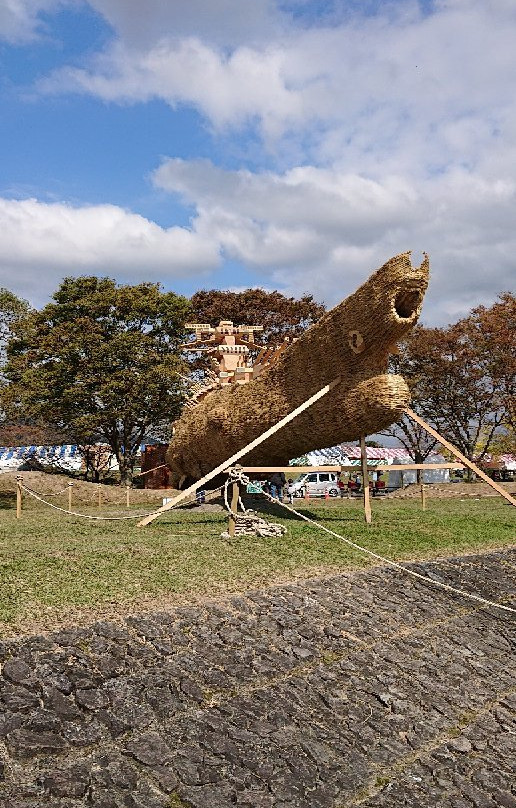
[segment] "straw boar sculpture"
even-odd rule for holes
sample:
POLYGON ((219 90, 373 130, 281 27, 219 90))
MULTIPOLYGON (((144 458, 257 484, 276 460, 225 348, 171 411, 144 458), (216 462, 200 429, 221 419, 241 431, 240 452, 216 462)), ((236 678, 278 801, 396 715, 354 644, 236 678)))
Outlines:
POLYGON ((244 385, 231 384, 210 393, 195 407, 187 411, 175 422, 174 436, 166 456, 176 485, 199 479, 256 438, 334 379, 340 376, 340 384, 243 458, 244 465, 287 465, 289 460, 310 451, 378 432, 397 420, 411 401, 407 385, 401 376, 387 374, 388 357, 395 349, 396 343, 417 323, 428 282, 429 262, 426 254, 420 268, 413 267, 408 252, 392 258, 373 274, 357 291, 324 315, 255 379, 244 385))

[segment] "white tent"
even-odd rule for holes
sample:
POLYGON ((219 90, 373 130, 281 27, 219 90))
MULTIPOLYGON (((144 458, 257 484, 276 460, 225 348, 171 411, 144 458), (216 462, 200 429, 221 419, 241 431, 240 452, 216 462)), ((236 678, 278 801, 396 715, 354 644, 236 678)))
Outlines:
MULTIPOLYGON (((343 444, 337 446, 310 452, 305 457, 291 461, 291 465, 318 465, 355 466, 359 469, 361 462, 360 446, 343 444)), ((414 460, 405 448, 378 447, 367 446, 366 451, 368 466, 400 464, 413 464, 414 460)), ((417 481, 417 473, 414 469, 405 471, 389 471, 389 487, 401 487, 417 481)), ((430 469, 423 471, 423 483, 441 483, 450 481, 449 469, 430 469)), ((428 463, 446 463, 445 458, 439 454, 433 454, 426 459, 428 463)))
POLYGON ((0 472, 17 471, 32 460, 43 466, 57 466, 66 471, 81 470, 82 456, 76 445, 48 446, 33 446, 0 447, 0 472))

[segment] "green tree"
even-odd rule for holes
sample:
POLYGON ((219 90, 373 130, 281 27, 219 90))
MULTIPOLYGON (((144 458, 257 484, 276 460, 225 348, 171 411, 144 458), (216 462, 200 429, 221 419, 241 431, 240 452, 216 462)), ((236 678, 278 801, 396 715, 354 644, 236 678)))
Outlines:
MULTIPOLYGON (((432 403, 427 400, 427 389, 424 383, 425 376, 424 364, 426 360, 427 349, 426 344, 428 330, 418 325, 403 341, 399 343, 397 352, 389 357, 389 372, 402 375, 408 384, 411 394, 411 408, 432 425, 436 427, 432 403)), ((402 446, 407 450, 414 463, 423 464, 436 449, 438 442, 428 434, 426 430, 407 416, 403 415, 398 422, 381 433, 397 439, 402 446)), ((418 470, 416 475, 419 483, 422 479, 422 472, 418 470)))
POLYGON ((189 313, 189 301, 171 292, 164 293, 159 284, 117 285, 113 279, 85 276, 77 278, 66 277, 49 304, 14 324, 5 373, 9 383, 4 398, 13 417, 18 414, 28 419, 41 419, 66 434, 78 444, 86 445, 101 442, 109 445, 119 464, 122 484, 131 479, 142 440, 165 423, 170 423, 179 413, 184 395, 183 366, 178 348, 184 337, 183 325, 189 313))
POLYGON ((215 290, 202 290, 194 294, 191 299, 192 312, 190 316, 198 322, 216 325, 223 319, 233 321, 235 325, 263 325, 264 333, 256 335, 259 342, 275 344, 283 341, 286 337, 295 338, 323 316, 326 310, 324 305, 316 302, 311 295, 305 294, 299 299, 286 296, 277 291, 269 292, 256 288, 238 292, 215 290))
POLYGON ((0 287, 0 365, 4 364, 6 356, 6 349, 11 333, 12 326, 16 321, 25 316, 30 311, 30 307, 27 301, 19 298, 13 293, 5 288, 0 287))
POLYGON ((491 451, 497 453, 516 453, 516 295, 505 291, 491 307, 479 306, 473 310, 469 319, 472 338, 476 345, 477 353, 483 357, 486 375, 492 380, 496 406, 501 414, 500 427, 494 436, 491 451))
MULTIPOLYGON (((392 359, 392 370, 401 373, 406 378, 413 398, 412 407, 471 460, 482 461, 503 437, 505 446, 514 444, 514 436, 516 381, 516 298, 505 292, 491 308, 478 307, 468 316, 445 328, 416 328, 399 347, 399 354, 392 359)), ((405 416, 388 432, 397 437, 410 451, 416 462, 423 462, 437 443, 405 416)))

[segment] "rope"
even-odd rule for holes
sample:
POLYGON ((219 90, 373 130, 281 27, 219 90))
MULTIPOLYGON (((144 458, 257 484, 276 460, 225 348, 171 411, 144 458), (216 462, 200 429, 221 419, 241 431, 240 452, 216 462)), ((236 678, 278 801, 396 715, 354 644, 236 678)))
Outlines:
MULTIPOLYGON (((234 516, 235 524, 235 536, 257 536, 265 538, 270 537, 281 536, 286 533, 286 527, 277 523, 268 522, 250 509, 246 509, 243 503, 239 493, 237 503, 237 512, 234 516), (239 505, 242 511, 239 516, 238 512, 239 505)), ((230 468, 224 487, 224 502, 226 509, 230 515, 233 514, 228 501, 228 491, 230 483, 239 483, 239 472, 230 468)), ((221 534, 221 538, 230 538, 229 529, 221 534)))
POLYGON ((145 471, 143 471, 133 476, 135 477, 144 476, 152 472, 161 468, 168 468, 168 464, 162 464, 145 471))
MULTIPOLYGON (((355 549, 372 557, 398 570, 423 581, 428 584, 439 587, 460 596, 468 598, 484 604, 516 614, 516 609, 484 598, 480 596, 438 581, 436 581, 388 558, 382 556, 356 543, 297 511, 291 506, 272 497, 271 495, 264 491, 265 495, 270 502, 278 504, 305 521, 312 524, 317 528, 344 542, 355 549)), ((251 481, 243 473, 233 469, 233 479, 236 479, 244 484, 248 484, 251 481)))
MULTIPOLYGON (((230 513, 232 512, 231 508, 228 501, 228 492, 229 484, 235 482, 241 482, 241 473, 234 469, 230 469, 226 480, 224 486, 224 502, 226 510, 230 513)), ((247 511, 244 505, 241 498, 239 490, 237 509, 239 505, 244 515, 247 511)))
POLYGON ((153 511, 149 513, 136 515, 131 515, 120 517, 99 516, 82 514, 77 512, 59 507, 45 500, 35 492, 31 490, 22 484, 21 488, 34 498, 51 508, 67 514, 92 520, 113 521, 136 519, 155 513, 157 511, 153 511))
POLYGON ((49 493, 39 492, 33 492, 36 493, 42 497, 56 497, 61 495, 67 491, 69 487, 68 484, 65 488, 57 492, 53 493, 47 492, 49 493))
MULTIPOLYGON (((71 515, 87 519, 99 521, 119 521, 143 518, 158 512, 154 511, 143 514, 121 516, 117 517, 113 516, 102 516, 88 515, 59 507, 47 501, 36 492, 21 484, 21 488, 26 491, 29 495, 38 500, 49 507, 61 512, 71 515)), ((219 495, 220 488, 216 488, 205 493, 205 499, 214 497, 219 495)), ((196 500, 191 499, 181 503, 183 505, 196 500)))

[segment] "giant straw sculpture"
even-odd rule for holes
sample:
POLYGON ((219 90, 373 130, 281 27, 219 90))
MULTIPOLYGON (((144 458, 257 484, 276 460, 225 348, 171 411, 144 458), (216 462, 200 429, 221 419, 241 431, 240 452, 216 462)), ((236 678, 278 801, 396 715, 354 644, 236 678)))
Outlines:
POLYGON ((186 411, 176 422, 174 436, 166 457, 177 483, 199 479, 253 440, 338 376, 341 380, 331 393, 320 400, 246 456, 245 465, 286 465, 290 459, 310 451, 377 432, 399 419, 411 400, 407 386, 402 376, 387 374, 388 357, 397 343, 417 322, 428 282, 429 264, 426 254, 420 268, 413 268, 408 252, 392 258, 378 270, 353 294, 323 316, 254 380, 244 385, 229 385, 210 393, 196 406, 186 411))

